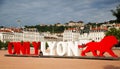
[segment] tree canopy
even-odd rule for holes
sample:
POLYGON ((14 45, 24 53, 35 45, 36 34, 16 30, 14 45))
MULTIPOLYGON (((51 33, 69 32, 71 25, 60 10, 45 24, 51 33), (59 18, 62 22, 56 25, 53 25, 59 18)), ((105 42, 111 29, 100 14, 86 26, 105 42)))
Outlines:
POLYGON ((119 41, 120 39, 120 29, 112 28, 111 28, 105 33, 106 36, 111 35, 117 36, 116 37, 119 41))
POLYGON ((114 16, 118 19, 115 20, 118 22, 120 22, 120 3, 116 8, 115 10, 111 10, 111 11, 113 15, 114 16))
POLYGON ((69 26, 60 26, 52 25, 48 26, 46 25, 44 26, 36 25, 34 26, 25 26, 25 28, 38 28, 36 29, 40 32, 47 32, 48 31, 52 33, 60 33, 64 32, 65 29, 70 28, 69 26))

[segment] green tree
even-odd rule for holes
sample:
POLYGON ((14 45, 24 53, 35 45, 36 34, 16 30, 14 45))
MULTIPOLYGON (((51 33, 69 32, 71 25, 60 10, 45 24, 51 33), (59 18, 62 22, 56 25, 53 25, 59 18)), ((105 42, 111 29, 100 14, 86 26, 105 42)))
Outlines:
POLYGON ((116 8, 115 10, 111 10, 111 11, 113 15, 114 16, 118 19, 115 20, 118 22, 120 22, 120 3, 116 8))
POLYGON ((47 41, 45 45, 47 50, 48 46, 49 48, 47 41))
POLYGON ((105 33, 107 35, 105 36, 112 35, 116 36, 116 37, 119 41, 117 45, 114 46, 116 47, 120 47, 120 29, 112 28, 105 33))
POLYGON ((9 47, 8 46, 9 41, 5 41, 7 42, 3 42, 3 47, 5 50, 9 47))
POLYGON ((0 39, 0 51, 3 47, 3 44, 0 39))
POLYGON ((116 37, 119 41, 120 39, 120 29, 113 28, 109 28, 111 29, 109 30, 105 33, 106 36, 111 35, 117 36, 116 37))

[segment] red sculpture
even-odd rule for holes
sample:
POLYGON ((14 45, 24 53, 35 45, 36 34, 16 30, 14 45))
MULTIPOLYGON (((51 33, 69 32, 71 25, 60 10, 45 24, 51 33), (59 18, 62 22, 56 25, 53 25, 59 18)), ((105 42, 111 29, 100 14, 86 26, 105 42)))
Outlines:
POLYGON ((40 46, 40 42, 32 42, 33 47, 34 45, 34 49, 35 53, 33 54, 38 55, 38 50, 40 46))
MULTIPOLYGON (((22 53, 24 55, 30 55, 30 42, 9 42, 8 47, 8 53, 11 54, 15 54, 20 55, 22 53)), ((32 43, 35 50, 35 51, 34 55, 38 55, 38 51, 40 46, 40 42, 34 42, 32 43)))
POLYGON ((115 36, 108 36, 104 37, 100 42, 90 42, 86 44, 85 43, 86 49, 82 51, 81 55, 83 56, 87 56, 84 54, 91 51, 93 55, 93 56, 97 56, 104 57, 104 53, 106 52, 110 54, 112 57, 118 57, 117 54, 116 56, 112 50, 112 48, 116 43, 117 45, 118 41, 115 36), (99 51, 100 52, 98 56, 97 51, 99 51))

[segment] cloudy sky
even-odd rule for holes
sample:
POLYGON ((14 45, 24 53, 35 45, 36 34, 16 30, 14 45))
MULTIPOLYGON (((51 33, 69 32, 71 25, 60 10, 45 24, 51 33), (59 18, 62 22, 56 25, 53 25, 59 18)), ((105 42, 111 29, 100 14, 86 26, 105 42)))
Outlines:
POLYGON ((85 22, 85 23, 92 22, 101 22, 108 21, 114 19, 116 19, 112 14, 110 10, 115 9, 118 4, 120 4, 120 0, 0 0, 0 26, 15 26, 19 25, 17 21, 18 20, 20 20, 20 25, 24 26, 25 25, 29 25, 46 24, 54 24, 59 22, 60 23, 64 23, 68 22, 72 20, 72 21, 76 21, 76 22, 81 20, 85 22))

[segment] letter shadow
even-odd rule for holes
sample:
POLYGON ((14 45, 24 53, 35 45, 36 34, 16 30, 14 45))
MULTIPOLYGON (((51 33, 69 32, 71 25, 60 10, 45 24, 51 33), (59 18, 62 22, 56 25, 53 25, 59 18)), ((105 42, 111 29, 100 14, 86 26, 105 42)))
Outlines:
POLYGON ((111 65, 108 65, 103 68, 105 69, 120 69, 120 67, 111 65))

